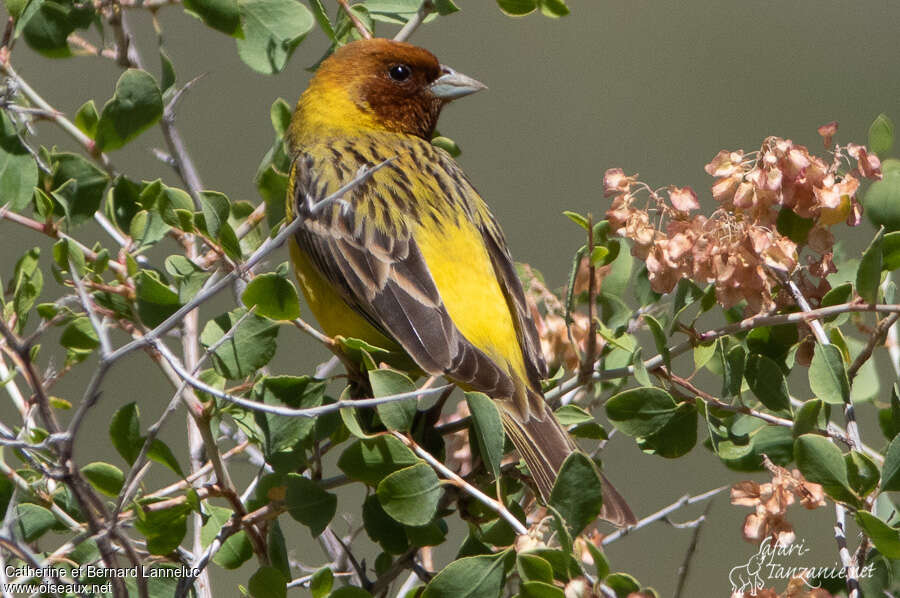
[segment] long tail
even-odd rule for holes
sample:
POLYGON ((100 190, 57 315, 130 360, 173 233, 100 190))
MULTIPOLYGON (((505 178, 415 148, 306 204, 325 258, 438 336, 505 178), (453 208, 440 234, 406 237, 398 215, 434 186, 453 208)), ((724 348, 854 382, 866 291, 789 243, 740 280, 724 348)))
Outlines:
MULTIPOLYGON (((559 471, 567 456, 578 449, 556 419, 549 406, 541 400, 544 410, 542 418, 538 418, 538 414, 532 413, 526 422, 521 422, 502 409, 504 427, 529 469, 544 501, 548 501, 559 471)), ((626 502, 601 472, 603 501, 600 517, 618 526, 626 526, 636 523, 636 519, 626 502)))

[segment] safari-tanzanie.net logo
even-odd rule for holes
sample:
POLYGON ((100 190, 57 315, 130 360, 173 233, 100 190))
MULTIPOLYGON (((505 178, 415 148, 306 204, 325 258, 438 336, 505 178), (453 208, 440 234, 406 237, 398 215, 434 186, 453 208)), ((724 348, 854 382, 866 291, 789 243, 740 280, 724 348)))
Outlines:
MULTIPOLYGON (((812 550, 801 540, 786 544, 779 540, 768 540, 761 543, 757 552, 749 557, 746 563, 733 567, 728 574, 733 598, 742 598, 746 596, 755 596, 764 589, 774 586, 781 586, 794 579, 800 579, 811 590, 821 587, 823 581, 830 579, 846 579, 847 571, 841 564, 835 563, 830 566, 819 566, 804 561, 804 557, 812 550)), ((858 579, 874 576, 874 564, 869 564, 859 568, 854 568, 858 579)))

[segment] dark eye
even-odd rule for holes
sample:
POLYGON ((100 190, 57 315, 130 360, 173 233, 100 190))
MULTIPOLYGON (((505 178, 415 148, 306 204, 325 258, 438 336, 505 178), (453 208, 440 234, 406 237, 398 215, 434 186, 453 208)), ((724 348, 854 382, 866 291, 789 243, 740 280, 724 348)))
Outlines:
POLYGON ((411 71, 410 67, 404 64, 398 64, 390 67, 388 72, 390 77, 394 80, 400 82, 407 80, 411 76, 411 71))

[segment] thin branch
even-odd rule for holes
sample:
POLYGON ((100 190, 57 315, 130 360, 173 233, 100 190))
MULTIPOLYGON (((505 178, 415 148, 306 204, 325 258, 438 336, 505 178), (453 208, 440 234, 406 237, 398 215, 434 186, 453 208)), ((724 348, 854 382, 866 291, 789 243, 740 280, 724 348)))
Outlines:
POLYGON ((153 341, 153 347, 164 357, 180 378, 196 389, 250 410, 291 417, 313 418, 323 414, 337 411, 344 408, 363 408, 376 406, 382 404, 438 394, 446 389, 449 385, 426 389, 422 389, 375 398, 351 399, 342 399, 333 403, 310 408, 296 409, 267 404, 230 394, 209 385, 189 374, 178 360, 164 344, 158 341, 153 341))
POLYGON ((869 336, 866 344, 863 349, 848 368, 847 373, 851 383, 861 368, 871 357, 876 346, 883 345, 889 332, 900 316, 898 313, 891 313, 877 323, 875 331, 869 336))
POLYGON ((839 503, 835 503, 835 507, 836 523, 834 529, 834 534, 836 542, 839 548, 839 554, 842 565, 846 573, 846 583, 848 591, 848 598, 860 598, 860 593, 859 582, 852 557, 847 546, 846 531, 846 507, 839 503))
POLYGON ((707 504, 702 515, 698 518, 697 523, 693 528, 693 532, 691 540, 681 565, 678 570, 678 576, 675 593, 672 598, 681 598, 688 576, 690 569, 690 565, 698 547, 700 534, 709 511, 713 503, 710 500, 707 504))
POLYGON ((393 434, 442 475, 462 490, 495 512, 507 522, 518 535, 527 534, 527 528, 500 502, 488 496, 470 484, 442 463, 412 440, 394 431, 393 434))
POLYGON ((406 42, 421 24, 424 22, 425 18, 436 10, 432 0, 424 0, 416 12, 407 22, 395 36, 394 41, 406 42))
POLYGON ((372 39, 372 34, 366 27, 359 18, 353 11, 349 4, 348 0, 336 0, 362 38, 367 39, 372 39))
POLYGON ((685 506, 698 503, 712 498, 730 487, 725 485, 694 496, 685 495, 670 505, 641 519, 635 524, 618 530, 604 537, 602 541, 603 546, 609 544, 656 521, 667 520, 668 516, 685 506))
MULTIPOLYGON (((45 224, 9 210, 6 205, 0 208, 0 220, 6 220, 46 235, 51 238, 56 239, 65 239, 72 243, 79 248, 89 262, 93 262, 97 260, 98 254, 77 240, 62 232, 53 224, 45 224)), ((119 275, 127 276, 127 270, 125 266, 113 260, 109 260, 108 267, 119 275)))

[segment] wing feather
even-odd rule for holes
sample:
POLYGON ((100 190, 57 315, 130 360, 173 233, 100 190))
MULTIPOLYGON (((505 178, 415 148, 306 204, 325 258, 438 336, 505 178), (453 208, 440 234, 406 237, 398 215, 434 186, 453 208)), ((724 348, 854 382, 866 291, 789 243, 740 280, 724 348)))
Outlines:
POLYGON ((306 197, 315 193, 314 202, 340 186, 341 181, 324 181, 318 173, 355 172, 359 165, 343 163, 337 168, 317 164, 334 158, 332 152, 303 152, 297 157, 293 207, 304 219, 304 225, 295 239, 317 269, 332 283, 347 304, 362 315, 380 332, 396 340, 427 373, 445 375, 497 399, 521 394, 505 363, 499 364, 464 337, 450 317, 411 230, 388 209, 385 198, 393 204, 401 204, 410 218, 432 218, 443 202, 459 202, 467 193, 457 192, 450 197, 432 198, 431 205, 419 196, 430 187, 416 178, 415 159, 425 157, 441 171, 438 175, 423 172, 418 176, 436 178, 436 196, 449 180, 469 187, 478 204, 455 205, 477 222, 515 323, 526 363, 527 383, 539 390, 539 380, 547 374, 536 332, 528 314, 524 294, 500 230, 458 166, 448 156, 429 148, 416 147, 404 153, 400 148, 398 159, 375 173, 369 181, 349 191, 333 209, 310 212, 306 197))

